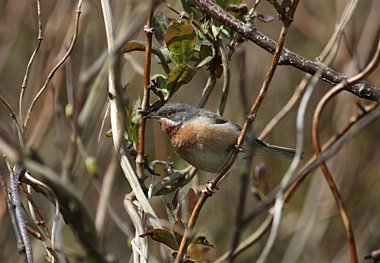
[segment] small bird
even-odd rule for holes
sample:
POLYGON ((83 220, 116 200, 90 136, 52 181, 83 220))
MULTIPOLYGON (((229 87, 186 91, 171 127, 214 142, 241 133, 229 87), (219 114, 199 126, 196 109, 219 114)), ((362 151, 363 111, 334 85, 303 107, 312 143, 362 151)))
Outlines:
MULTIPOLYGON (((174 148, 181 158, 197 168, 209 172, 217 172, 223 167, 236 143, 241 131, 241 127, 210 111, 179 102, 172 102, 166 104, 158 110, 147 115, 145 118, 157 119, 163 131, 167 133, 174 148)), ((296 154, 294 149, 271 145, 256 138, 254 141, 254 153, 272 153, 281 155, 290 159, 296 154)))

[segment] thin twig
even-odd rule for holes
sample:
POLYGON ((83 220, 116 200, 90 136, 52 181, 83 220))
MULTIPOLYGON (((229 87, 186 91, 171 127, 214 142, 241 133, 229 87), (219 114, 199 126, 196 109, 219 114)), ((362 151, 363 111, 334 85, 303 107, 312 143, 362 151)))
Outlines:
POLYGON ((137 151, 136 164, 136 169, 137 175, 142 182, 143 182, 146 177, 144 171, 145 153, 144 149, 145 145, 145 135, 146 119, 142 117, 148 109, 150 105, 149 100, 150 96, 150 92, 149 88, 150 84, 151 66, 151 54, 153 34, 153 22, 154 6, 152 6, 149 14, 147 20, 144 30, 146 35, 145 50, 144 78, 143 97, 142 101, 138 133, 137 151))
MULTIPOLYGON (((50 262, 55 263, 57 259, 57 255, 53 248, 52 238, 46 225, 46 221, 39 210, 33 199, 32 193, 32 189, 31 185, 27 185, 25 190, 25 187, 22 187, 24 194, 28 200, 29 212, 40 232, 38 232, 39 236, 39 240, 41 240, 46 251, 46 256, 49 260, 50 262)), ((26 171, 25 176, 27 173, 26 171)))
POLYGON ((203 108, 205 105, 212 91, 215 86, 216 82, 216 77, 214 73, 210 71, 210 74, 208 78, 205 86, 202 92, 202 94, 197 106, 199 108, 203 108))
POLYGON ((42 189, 46 190, 50 195, 53 200, 52 203, 54 203, 54 208, 55 206, 51 230, 50 239, 51 245, 51 249, 53 252, 57 251, 56 248, 56 230, 59 219, 60 208, 58 199, 56 195, 52 189, 47 185, 31 176, 29 172, 26 172, 23 178, 23 181, 32 187, 37 191, 42 192, 46 197, 46 194, 40 190, 42 189), (37 190, 36 187, 40 187, 37 190))
MULTIPOLYGON (((118 54, 120 49, 125 42, 128 41, 137 28, 133 28, 124 34, 115 43, 113 35, 111 13, 109 2, 106 0, 102 0, 102 9, 105 22, 107 40, 108 44, 108 57, 110 59, 109 82, 108 90, 109 90, 110 116, 111 120, 112 136, 115 150, 119 156, 119 161, 124 174, 128 181, 142 209, 153 227, 158 227, 161 225, 156 214, 148 200, 134 171, 123 147, 123 137, 125 118, 125 110, 121 98, 120 86, 115 85, 114 73, 112 69, 114 61, 118 54)), ((82 78, 83 84, 90 80, 92 75, 101 67, 96 63, 93 68, 82 78)), ((143 20, 137 19, 132 26, 136 26, 143 20)), ((98 61, 100 62, 104 60, 107 56, 98 61)), ((147 6, 143 5, 145 11, 147 6)), ((149 11, 150 9, 150 5, 148 5, 149 11)))
POLYGON ((47 88, 50 81, 53 77, 58 69, 60 68, 70 55, 75 45, 78 36, 79 28, 79 20, 81 13, 82 0, 78 0, 78 3, 76 11, 74 27, 74 33, 68 49, 64 55, 56 65, 50 72, 43 86, 42 87, 35 96, 32 101, 27 112, 23 125, 23 131, 27 128, 32 112, 38 100, 47 88))
MULTIPOLYGON (((318 57, 321 63, 325 61, 329 54, 336 53, 336 47, 335 43, 339 42, 344 31, 346 25, 352 16, 357 4, 358 0, 352 0, 347 5, 344 11, 338 24, 335 28, 334 32, 331 36, 328 42, 318 57)), ((268 136, 269 132, 289 113, 292 108, 298 101, 302 95, 310 79, 310 76, 306 75, 302 80, 300 84, 295 91, 292 96, 284 107, 277 114, 266 126, 262 131, 259 137, 261 140, 268 136)))
POLYGON ((24 76, 24 77, 19 97, 19 117, 21 124, 23 120, 22 113, 22 107, 24 95, 26 89, 30 70, 41 45, 43 39, 42 32, 42 20, 41 9, 40 0, 37 0, 37 6, 38 26, 38 31, 37 44, 28 62, 24 76))
MULTIPOLYGON (((346 8, 343 15, 340 21, 339 26, 335 31, 335 33, 334 33, 330 39, 334 39, 336 41, 329 41, 330 44, 323 50, 321 56, 322 60, 328 60, 329 64, 335 56, 336 51, 338 50, 336 46, 339 44, 339 34, 337 33, 336 32, 343 32, 341 28, 344 28, 347 23, 349 19, 348 18, 352 16, 353 9, 355 8, 355 5, 349 4, 346 8), (335 52, 330 52, 333 50, 335 52), (334 43, 334 45, 331 44, 334 43)), ((290 196, 287 191, 285 195, 285 201, 286 199, 287 201, 290 196)), ((307 78, 304 78, 300 85, 302 85, 302 83, 306 83, 307 78)), ((253 218, 253 213, 247 218, 253 218)), ((275 190, 276 194, 282 190, 275 190)), ((263 206, 265 207, 266 205, 270 204, 265 201, 263 202, 267 204, 263 206)), ((269 199, 274 199, 274 197, 270 198, 266 198, 269 199)), ((246 224, 249 221, 245 221, 246 224)), ((263 210, 262 208, 261 211, 263 210)))
POLYGON ((45 233, 45 235, 50 241, 51 237, 51 236, 47 227, 45 223, 46 221, 43 217, 41 213, 38 208, 33 199, 31 186, 29 185, 27 185, 27 189, 24 188, 26 187, 22 187, 24 194, 28 200, 29 210, 31 215, 33 219, 35 224, 39 227, 41 232, 45 233))
MULTIPOLYGON (((252 164, 252 155, 253 151, 252 147, 249 147, 247 152, 248 156, 244 157, 247 158, 245 165, 243 166, 243 170, 240 176, 241 177, 239 198, 235 218, 235 226, 233 238, 230 251, 228 257, 228 261, 232 263, 235 256, 235 250, 238 246, 242 230, 241 225, 241 221, 243 217, 245 209, 245 205, 249 182, 249 170, 252 164)), ((245 52, 240 52, 236 53, 240 56, 240 64, 241 64, 239 68, 241 72, 239 75, 239 88, 242 102, 243 100, 244 113, 249 110, 248 99, 242 94, 245 93, 245 52)), ((251 146, 255 144, 251 143, 247 144, 251 146)))
POLYGON ((243 170, 240 176, 240 190, 236 213, 235 216, 235 227, 231 246, 230 253, 228 257, 228 262, 232 263, 234 258, 234 253, 239 243, 243 228, 241 226, 241 222, 244 214, 246 202, 246 197, 248 189, 249 184, 249 180, 250 170, 252 163, 252 149, 249 149, 250 153, 247 158, 247 160, 243 167, 243 170))
POLYGON ((107 169, 101 185, 101 189, 99 194, 99 198, 95 219, 95 226, 98 234, 101 235, 103 232, 105 226, 104 222, 106 217, 107 208, 109 207, 109 200, 112 190, 114 184, 114 180, 116 175, 117 163, 117 157, 113 155, 107 169))
POLYGON ((134 193, 132 191, 131 193, 125 196, 124 201, 123 203, 126 210, 135 227, 135 237, 133 240, 136 246, 133 250, 133 254, 134 260, 133 262, 147 262, 147 250, 144 252, 141 251, 141 248, 145 246, 146 248, 146 244, 141 244, 145 242, 146 242, 146 238, 143 239, 139 237, 144 233, 144 228, 142 224, 142 221, 134 206, 132 202, 132 198, 134 197, 134 193))
MULTIPOLYGON (((283 205, 283 201, 282 192, 280 192, 276 199, 276 202, 274 207, 275 211, 273 218, 273 223, 271 231, 267 241, 257 261, 258 262, 265 262, 268 255, 273 245, 276 238, 281 218, 281 213, 283 205)), ((283 22, 283 26, 281 30, 280 35, 277 46, 283 46, 291 23, 293 20, 294 14, 298 5, 299 1, 295 0, 292 4, 289 11, 286 14, 287 19, 284 18, 283 22)), ((302 143, 297 142, 297 146, 296 153, 294 157, 291 165, 281 182, 281 186, 286 178, 287 174, 289 174, 289 179, 292 172, 292 167, 297 167, 301 156, 302 148, 302 143)), ((298 129, 298 118, 297 120, 297 135, 301 129, 298 129)), ((303 114, 299 114, 299 119, 303 119, 303 114)), ((300 112, 306 108, 306 104, 304 108, 300 108, 300 112)), ((302 138, 302 129, 301 132, 301 136, 296 136, 302 138)), ((305 97, 305 104, 308 99, 305 97)))
MULTIPOLYGON (((343 145, 349 141, 354 135, 375 119, 380 116, 380 110, 377 103, 373 103, 367 108, 365 112, 361 112, 357 117, 351 119, 349 123, 337 134, 336 134, 325 143, 322 148, 323 150, 317 160, 314 156, 310 158, 297 174, 284 188, 285 192, 285 201, 289 200, 304 180, 305 180, 312 170, 317 168, 320 163, 328 159, 341 149, 343 145)), ((270 192, 264 200, 251 212, 246 216, 242 223, 243 227, 246 225, 264 211, 267 211, 272 205, 281 187, 279 186, 270 192)))
POLYGON ((240 99, 244 110, 244 114, 247 114, 249 110, 249 104, 248 95, 246 89, 246 53, 244 49, 242 49, 237 51, 236 56, 237 54, 237 60, 239 64, 238 67, 240 70, 240 74, 238 74, 238 83, 240 99))
MULTIPOLYGON (((229 158, 225 164, 212 181, 207 184, 206 189, 202 191, 202 193, 195 206, 193 210, 179 247, 178 253, 175 262, 181 262, 183 258, 186 249, 191 235, 190 234, 196 222, 200 212, 203 206, 206 201, 212 194, 212 192, 216 187, 219 182, 224 176, 228 171, 233 164, 238 154, 239 149, 244 141, 244 137, 247 131, 251 126, 256 117, 258 111, 269 87, 275 71, 277 67, 285 40, 287 30, 283 30, 279 38, 278 44, 271 63, 266 75, 265 79, 258 95, 251 108, 246 121, 244 124, 236 144, 235 148, 232 152, 229 158)), ((196 3, 199 0, 195 0, 196 3)))
POLYGON ((305 77, 297 87, 295 91, 292 96, 285 105, 276 115, 265 127, 261 132, 258 138, 262 140, 268 136, 269 134, 273 129, 290 111, 296 104, 301 97, 304 92, 310 79, 309 75, 308 77, 305 77))
MULTIPOLYGON (((379 40, 376 52, 372 59, 365 69, 360 73, 336 86, 325 95, 321 100, 317 106, 313 116, 312 135, 314 148, 316 152, 317 158, 321 151, 320 140, 318 131, 320 118, 323 109, 327 103, 329 101, 336 95, 342 91, 346 86, 354 83, 359 81, 364 78, 374 70, 378 66, 380 59, 380 42, 379 40)), ((351 257, 351 262, 358 262, 358 258, 355 241, 354 234, 349 218, 347 210, 341 195, 329 170, 326 162, 321 162, 320 167, 323 173, 333 195, 337 205, 338 206, 342 221, 349 244, 349 248, 351 257)))
POLYGON ((223 69, 223 85, 222 94, 219 105, 218 112, 219 115, 223 115, 228 96, 229 92, 230 82, 230 74, 229 63, 229 59, 226 53, 223 43, 219 39, 218 44, 219 50, 221 57, 223 69))
MULTIPOLYGON (((258 241, 268 230, 272 223, 273 218, 273 214, 268 214, 264 221, 262 223, 257 229, 257 230, 239 244, 233 252, 232 257, 235 257, 244 251, 258 241)), ((228 258, 232 252, 233 251, 228 251, 219 258, 213 263, 219 263, 223 262, 228 259, 228 258)))
POLYGON ((0 100, 8 110, 11 118, 14 120, 16 127, 18 135, 19 140, 21 145, 23 145, 22 134, 22 130, 20 126, 19 119, 18 121, 16 113, 13 109, 9 102, 0 94, 0 100))

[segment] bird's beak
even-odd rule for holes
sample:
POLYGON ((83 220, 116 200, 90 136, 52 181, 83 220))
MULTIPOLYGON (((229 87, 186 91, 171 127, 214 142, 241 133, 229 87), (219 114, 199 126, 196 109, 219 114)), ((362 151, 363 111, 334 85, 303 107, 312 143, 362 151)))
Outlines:
POLYGON ((143 117, 145 119, 159 119, 162 117, 158 115, 154 112, 152 112, 148 114, 143 117))

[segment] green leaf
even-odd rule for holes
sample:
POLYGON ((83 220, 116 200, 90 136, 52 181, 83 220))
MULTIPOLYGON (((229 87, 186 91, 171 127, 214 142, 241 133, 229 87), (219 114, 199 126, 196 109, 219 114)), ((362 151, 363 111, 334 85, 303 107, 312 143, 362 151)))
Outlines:
POLYGON ((137 147, 136 146, 138 135, 138 125, 141 117, 139 113, 139 108, 141 105, 141 100, 139 97, 133 104, 132 108, 127 108, 126 111, 128 123, 127 121, 126 126, 126 130, 123 135, 125 140, 132 143, 133 147, 137 147))
POLYGON ((197 20, 198 20, 202 17, 202 13, 197 10, 194 5, 193 0, 181 0, 181 1, 183 8, 188 14, 193 15, 193 17, 197 20))
POLYGON ((145 41, 133 40, 132 40, 123 45, 123 47, 121 49, 121 53, 126 53, 134 51, 145 51, 145 41))
POLYGON ((156 83, 157 81, 157 87, 158 89, 162 89, 166 88, 166 82, 167 76, 166 76, 162 74, 156 74, 151 77, 152 81, 155 80, 156 83))
POLYGON ((196 69, 198 69, 206 65, 211 61, 212 61, 213 57, 211 56, 207 56, 209 57, 204 58, 201 62, 196 65, 196 69))
POLYGON ((108 137, 112 137, 112 131, 110 128, 107 132, 106 130, 105 136, 108 137))
POLYGON ((188 247, 188 251, 189 250, 195 246, 197 245, 201 245, 214 248, 215 246, 208 241, 205 236, 198 236, 194 238, 191 242, 188 247))
POLYGON ((208 41, 202 41, 206 43, 201 43, 201 45, 197 46, 197 51, 199 55, 199 61, 196 66, 195 68, 198 69, 208 64, 214 57, 214 56, 211 45, 208 41))
POLYGON ((186 64, 182 64, 178 66, 170 70, 170 71, 166 80, 166 84, 167 88, 170 93, 170 94, 174 94, 179 88, 181 86, 191 81, 191 80, 195 74, 195 70, 190 66, 186 64))
POLYGON ((98 173, 98 168, 97 163, 95 157, 91 156, 90 156, 85 159, 86 168, 88 172, 91 176, 96 176, 98 173))
MULTIPOLYGON (((216 2, 221 8, 225 10, 230 14, 235 17, 239 19, 243 19, 243 15, 239 12, 234 11, 235 8, 231 7, 233 6, 237 6, 241 4, 242 2, 242 0, 216 0, 216 2)), ((223 28, 222 32, 221 32, 224 37, 228 38, 232 35, 233 31, 229 28, 223 28)), ((215 26, 219 28, 222 26, 221 22, 215 20, 214 25, 215 26)))
POLYGON ((166 83, 167 76, 166 76, 162 74, 156 74, 151 77, 152 82, 155 82, 156 84, 156 90, 154 90, 154 92, 158 97, 163 98, 164 98, 169 94, 166 83))
POLYGON ((73 105, 69 103, 67 105, 66 103, 65 109, 65 113, 66 117, 71 118, 73 114, 74 108, 73 110, 73 105))
POLYGON ((216 3, 221 7, 224 9, 228 8, 227 7, 227 6, 232 5, 238 5, 242 3, 242 0, 216 0, 216 3))
POLYGON ((179 246, 177 242, 172 233, 167 230, 159 228, 155 228, 148 231, 141 235, 140 236, 140 237, 144 237, 149 236, 154 240, 158 242, 162 243, 174 250, 178 250, 179 246))
MULTIPOLYGON (((123 53, 128 53, 134 51, 145 51, 145 41, 133 40, 128 42, 121 48, 120 52, 123 53)), ((168 61, 165 56, 161 51, 162 49, 152 46, 151 52, 157 56, 165 72, 167 73, 169 72, 169 68, 167 64, 167 60, 168 61)))
POLYGON ((170 57, 173 62, 177 64, 184 64, 189 62, 193 55, 196 42, 196 34, 194 28, 187 22, 181 21, 177 21, 172 24, 167 30, 165 36, 165 43, 169 50, 170 57))

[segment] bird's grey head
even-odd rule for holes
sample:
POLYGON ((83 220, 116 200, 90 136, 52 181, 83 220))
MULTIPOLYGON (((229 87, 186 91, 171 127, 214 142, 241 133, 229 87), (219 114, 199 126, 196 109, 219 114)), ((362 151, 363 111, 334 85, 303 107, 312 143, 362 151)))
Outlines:
POLYGON ((182 125, 187 122, 191 120, 199 115, 199 109, 187 104, 179 102, 173 102, 171 103, 167 103, 156 112, 150 117, 157 119, 166 123, 167 125, 174 126, 182 125))

